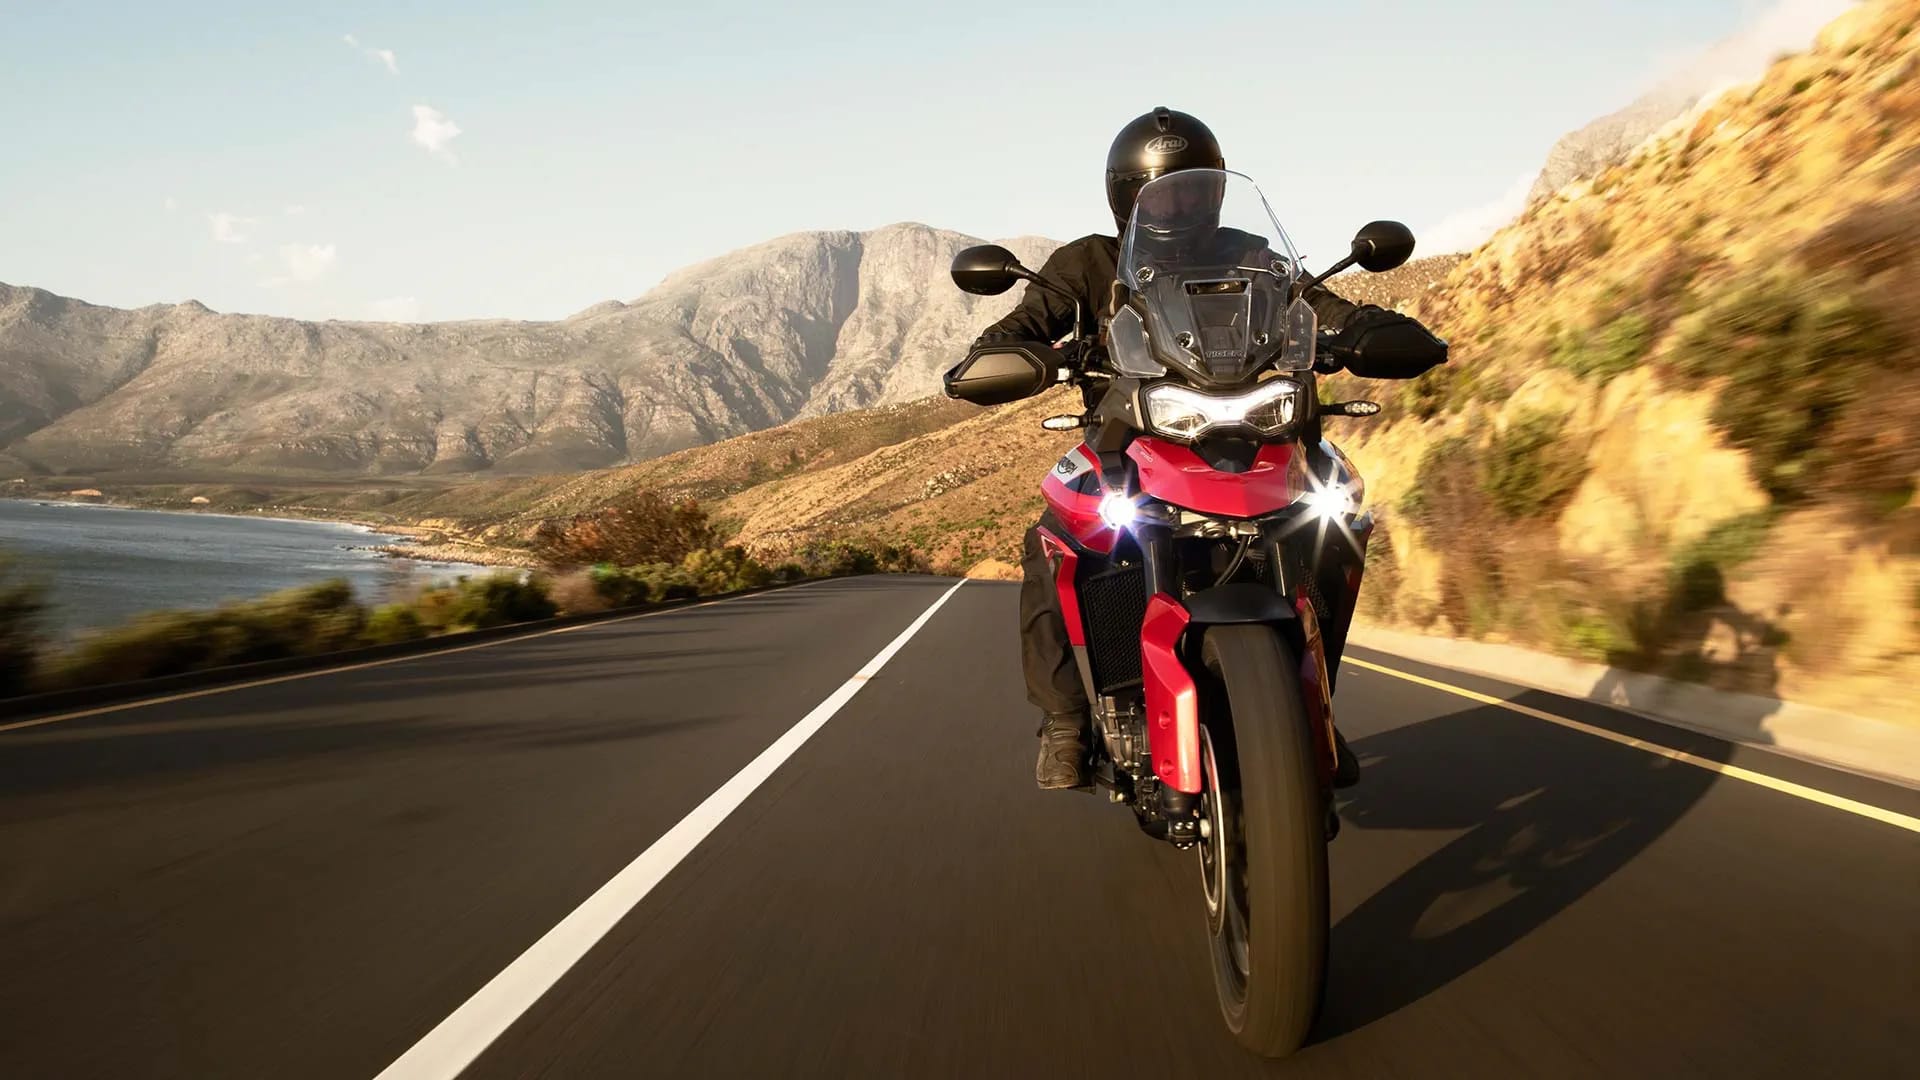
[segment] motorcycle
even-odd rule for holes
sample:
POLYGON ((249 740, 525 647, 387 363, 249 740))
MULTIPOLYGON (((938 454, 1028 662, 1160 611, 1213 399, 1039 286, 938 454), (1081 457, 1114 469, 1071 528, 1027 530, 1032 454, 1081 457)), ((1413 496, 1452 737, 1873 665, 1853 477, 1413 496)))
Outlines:
MULTIPOLYGON (((1244 1046, 1267 1057, 1291 1054, 1308 1036, 1324 989, 1328 927, 1327 845, 1339 829, 1332 796, 1340 766, 1331 696, 1374 525, 1359 472, 1321 432, 1325 418, 1376 415, 1375 402, 1320 402, 1315 378, 1353 358, 1355 345, 1321 331, 1304 293, 1355 263, 1371 273, 1394 269, 1412 256, 1414 236, 1397 222, 1375 222, 1358 231, 1348 257, 1310 277, 1256 184, 1240 173, 1194 168, 1166 175, 1143 186, 1124 235, 1109 311, 1098 319, 1078 317, 1070 339, 981 344, 945 376, 946 394, 984 406, 1016 401, 1065 382, 1081 389, 1085 414, 1050 417, 1044 428, 1090 432, 1041 483, 1053 524, 1040 530, 1072 650, 1093 711, 1092 788, 1131 808, 1143 831, 1198 854, 1217 995, 1226 1025, 1244 1046)), ((950 273, 960 289, 983 296, 1004 293, 1018 283, 1073 295, 1024 267, 1004 248, 986 244, 957 254, 950 273)))

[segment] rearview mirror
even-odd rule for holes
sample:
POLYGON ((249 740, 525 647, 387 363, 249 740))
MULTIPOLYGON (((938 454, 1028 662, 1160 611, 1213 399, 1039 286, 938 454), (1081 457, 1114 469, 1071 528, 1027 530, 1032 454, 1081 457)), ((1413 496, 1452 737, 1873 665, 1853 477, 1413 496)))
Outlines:
POLYGON ((951 268, 951 276, 956 285, 965 292, 986 296, 999 295, 1011 289, 1016 282, 1030 275, 1009 250, 997 245, 980 245, 964 249, 955 256, 951 268))
POLYGON ((1380 220, 1369 223, 1360 229, 1352 242, 1352 251, 1358 265, 1370 272, 1382 272, 1394 269, 1406 263, 1415 249, 1415 239, 1410 229, 1400 222, 1380 220))

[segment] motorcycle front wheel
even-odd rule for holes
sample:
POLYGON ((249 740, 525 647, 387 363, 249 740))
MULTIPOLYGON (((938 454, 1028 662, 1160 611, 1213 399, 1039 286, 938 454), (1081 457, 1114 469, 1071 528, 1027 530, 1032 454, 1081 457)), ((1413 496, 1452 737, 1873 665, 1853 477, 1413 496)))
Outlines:
POLYGON ((1202 659, 1216 681, 1203 721, 1203 839, 1199 845, 1216 990, 1225 1022, 1240 1044, 1266 1057, 1283 1057, 1296 1051, 1307 1038, 1318 1010, 1324 986, 1328 925, 1327 842, 1319 779, 1292 651, 1269 626, 1233 625, 1208 628, 1202 659))

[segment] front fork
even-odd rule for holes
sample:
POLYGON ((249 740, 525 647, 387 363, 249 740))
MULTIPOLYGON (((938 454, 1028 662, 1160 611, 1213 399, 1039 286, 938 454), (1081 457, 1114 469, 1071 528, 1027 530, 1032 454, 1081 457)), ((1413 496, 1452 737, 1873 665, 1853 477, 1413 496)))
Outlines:
POLYGON ((1142 555, 1148 606, 1141 633, 1143 691, 1150 748, 1157 787, 1158 818, 1163 824, 1164 838, 1183 848, 1199 840, 1200 798, 1204 785, 1200 746, 1198 687, 1180 648, 1191 618, 1180 599, 1173 560, 1173 529, 1155 522, 1138 526, 1134 534, 1142 555))
MULTIPOLYGON (((1169 822, 1169 839, 1186 829, 1178 824, 1197 822, 1198 798, 1204 786, 1200 756, 1198 692, 1189 661, 1196 653, 1197 639, 1181 647, 1191 620, 1180 600, 1172 556, 1173 530, 1160 524, 1145 524, 1135 530, 1143 558, 1149 602, 1142 628, 1143 687, 1155 778, 1159 781, 1159 810, 1169 822)), ((1304 575, 1289 564, 1283 537, 1271 532, 1260 539, 1273 586, 1293 606, 1293 617, 1274 627, 1287 637, 1299 662, 1298 677, 1309 733, 1315 745, 1323 794, 1330 798, 1337 760, 1327 642, 1304 575)))

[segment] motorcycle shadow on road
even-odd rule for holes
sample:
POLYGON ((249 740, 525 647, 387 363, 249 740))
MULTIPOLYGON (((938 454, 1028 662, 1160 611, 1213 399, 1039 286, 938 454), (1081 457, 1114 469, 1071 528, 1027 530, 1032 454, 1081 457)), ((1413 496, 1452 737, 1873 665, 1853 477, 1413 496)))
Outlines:
MULTIPOLYGON (((1668 831, 1719 779, 1714 772, 1488 705, 1408 724, 1352 741, 1364 765, 1363 781, 1340 799, 1340 817, 1353 829, 1459 831, 1458 835, 1363 900, 1331 930, 1328 989, 1314 1041, 1323 1042, 1365 1027, 1445 987, 1517 942, 1599 886, 1668 831)), ((1615 713, 1620 726, 1710 761, 1726 761, 1731 745, 1667 728, 1655 735, 1640 728, 1661 726, 1615 713)), ((1519 696, 1542 710, 1583 715, 1574 702, 1528 693, 1519 696)), ((1338 879, 1341 844, 1330 851, 1338 879)))

